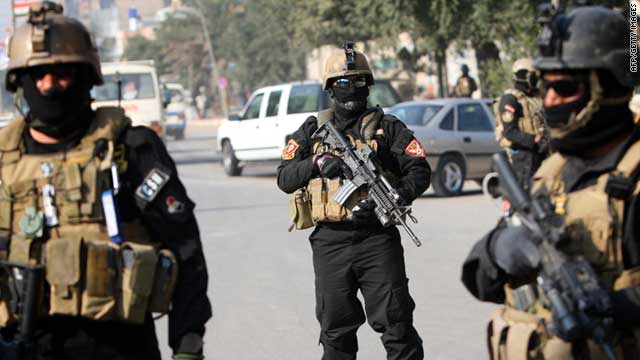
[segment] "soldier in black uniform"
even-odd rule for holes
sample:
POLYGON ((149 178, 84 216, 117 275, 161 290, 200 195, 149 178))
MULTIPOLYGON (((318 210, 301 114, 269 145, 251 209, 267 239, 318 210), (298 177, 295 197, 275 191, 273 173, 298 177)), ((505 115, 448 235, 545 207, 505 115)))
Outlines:
MULTIPOLYGON (((29 111, 23 116, 13 120, 0 134, 1 139, 15 139, 16 148, 20 149, 20 159, 46 158, 57 159, 62 154, 75 154, 101 126, 114 128, 113 140, 99 139, 92 146, 95 156, 100 157, 111 151, 109 143, 114 145, 113 161, 119 174, 119 187, 115 197, 125 242, 148 238, 174 254, 179 269, 169 312, 169 342, 176 360, 203 359, 203 338, 206 323, 211 316, 211 307, 207 294, 208 276, 196 219, 193 212, 194 206, 178 176, 176 168, 161 139, 150 128, 132 127, 121 109, 92 110, 90 91, 93 86, 102 84, 102 76, 96 50, 87 31, 78 21, 62 16, 61 5, 45 2, 32 8, 28 22, 17 29, 9 50, 10 63, 6 81, 7 90, 23 92, 29 111), (126 234, 125 225, 140 221, 144 234, 126 234), (36 37, 45 25, 44 46, 36 57, 31 49, 40 41, 36 37), (153 183, 152 189, 143 187, 156 179, 149 178, 161 174, 162 181, 153 183), (111 114, 109 119, 100 119, 105 112, 111 114)), ((117 320, 113 307, 105 307, 113 320, 98 320, 85 316, 53 314, 41 317, 36 321, 34 339, 34 358, 39 360, 68 359, 161 359, 152 316, 148 310, 139 323, 117 320)), ((63 215, 70 209, 63 198, 53 195, 53 207, 58 209, 59 220, 33 242, 38 244, 61 243, 58 232, 71 231, 79 224, 70 222, 63 215)), ((10 342, 15 335, 18 323, 0 324, 0 341, 10 342)), ((12 258, 14 245, 24 240, 12 235, 9 242, 0 242, 0 256, 12 258)), ((43 306, 58 293, 47 283, 43 306)), ((0 148, 4 158, 14 150, 5 141, 0 148)), ((49 259, 44 260, 49 270, 49 261, 60 260, 73 266, 77 259, 49 259)), ((94 238, 86 234, 84 247, 87 254, 94 238)), ((40 256, 32 247, 31 262, 42 262, 40 256)), ((12 161, 2 160, 0 167, 12 166, 12 161)), ((86 170, 93 158, 82 160, 86 170)), ((66 159, 61 166, 72 163, 72 159, 66 159)), ((90 286, 87 281, 83 302, 90 286)), ((24 174, 37 179, 40 174, 24 174)), ((57 193, 66 192, 58 187, 57 193)), ((86 180, 91 184, 91 175, 86 180)))
MULTIPOLYGON (((627 21, 619 13, 602 7, 579 7, 567 13, 557 14, 546 28, 540 43, 540 52, 535 65, 542 73, 544 108, 550 136, 550 146, 557 152, 545 160, 533 178, 532 195, 548 202, 565 229, 562 240, 553 245, 569 259, 581 258, 591 265, 601 286, 609 293, 613 308, 607 313, 589 313, 593 316, 612 319, 616 334, 609 333, 618 360, 640 359, 638 332, 640 328, 640 200, 640 131, 628 106, 634 87, 640 83, 637 75, 629 72, 629 34, 627 21)), ((572 338, 561 330, 556 314, 552 314, 535 281, 541 262, 541 255, 537 248, 541 240, 516 221, 502 219, 495 228, 474 246, 463 265, 462 281, 471 294, 482 301, 504 304, 495 314, 488 328, 488 336, 491 359, 608 359, 593 340, 580 336, 572 338)))
POLYGON ((325 65, 323 88, 331 93, 333 100, 332 109, 321 112, 318 117, 309 117, 293 135, 283 153, 283 160, 278 169, 278 186, 287 194, 306 187, 312 200, 313 223, 318 224, 310 237, 316 280, 316 314, 321 326, 320 340, 324 348, 323 360, 355 359, 358 348, 356 331, 366 318, 374 330, 382 334, 381 338, 390 360, 423 359, 422 341, 412 324, 415 304, 409 294, 402 247, 399 233, 395 226, 383 228, 374 214, 375 204, 362 192, 355 196, 361 201, 342 208, 331 198, 343 177, 343 159, 331 149, 321 149, 312 137, 320 121, 333 121, 337 128, 357 146, 370 145, 377 150, 377 161, 390 177, 395 177, 394 183, 403 200, 409 204, 429 187, 430 168, 425 158, 424 149, 402 122, 391 116, 383 114, 380 108, 367 108, 368 87, 373 84, 373 77, 365 56, 353 50, 351 62, 347 51, 333 54, 325 65), (359 289, 362 293, 365 301, 365 310, 356 296, 359 289))

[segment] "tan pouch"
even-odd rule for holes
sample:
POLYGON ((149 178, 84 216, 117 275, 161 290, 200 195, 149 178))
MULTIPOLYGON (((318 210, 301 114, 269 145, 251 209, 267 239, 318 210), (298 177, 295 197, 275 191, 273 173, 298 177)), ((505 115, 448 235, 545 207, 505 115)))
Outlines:
POLYGON ((335 195, 340 188, 340 181, 337 179, 328 179, 328 187, 326 207, 326 213, 327 221, 345 221, 347 218, 347 210, 342 206, 335 201, 334 198, 335 195))
POLYGON ((613 288, 616 291, 632 287, 640 286, 640 267, 636 267, 629 269, 622 272, 619 277, 615 280, 613 288))
POLYGON ((82 241, 80 238, 66 238, 64 239, 54 239, 47 242, 46 247, 46 277, 51 289, 49 314, 53 315, 55 314, 64 315, 78 315, 80 306, 80 294, 79 283, 81 276, 81 268, 80 270, 82 241))
POLYGON ((89 241, 85 240, 86 252, 84 287, 81 304, 81 315, 88 318, 96 320, 105 320, 114 318, 116 306, 116 292, 117 270, 116 264, 117 254, 117 246, 107 240, 99 241, 89 241))
POLYGON ((148 309, 150 296, 154 281, 154 275, 158 258, 155 250, 153 246, 126 242, 122 244, 120 254, 121 254, 122 278, 121 291, 119 305, 119 315, 121 319, 127 322, 142 324, 143 322, 148 309))
POLYGON ((312 221, 315 223, 326 220, 325 206, 326 202, 325 200, 327 197, 327 191, 324 180, 321 178, 314 178, 308 183, 307 189, 311 202, 311 211, 312 221))
POLYGON ((312 217, 312 206, 309 194, 305 188, 301 188, 292 194, 290 200, 290 217, 292 222, 290 230, 294 228, 299 230, 308 228, 314 226, 315 224, 312 217))
POLYGON ((153 286, 149 308, 149 312, 160 313, 168 313, 172 301, 174 289, 177 282, 178 273, 179 269, 177 260, 174 254, 169 249, 164 249, 159 252, 155 273, 153 286))

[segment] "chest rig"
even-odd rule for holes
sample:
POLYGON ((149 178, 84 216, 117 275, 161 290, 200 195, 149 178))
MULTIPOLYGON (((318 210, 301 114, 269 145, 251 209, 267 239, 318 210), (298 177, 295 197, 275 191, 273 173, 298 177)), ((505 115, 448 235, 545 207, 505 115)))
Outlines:
MULTIPOLYGON (((334 222, 345 221, 350 218, 351 210, 360 200, 368 198, 366 190, 360 190, 355 192, 346 203, 343 207, 334 200, 334 196, 342 184, 340 179, 331 179, 320 177, 311 180, 308 185, 306 190, 310 198, 313 223, 324 222, 334 222)), ((349 134, 346 137, 356 149, 368 146, 377 152, 378 144, 374 138, 376 134, 383 134, 380 124, 383 115, 381 111, 372 111, 364 116, 361 120, 359 130, 361 137, 355 137, 349 134)), ((319 156, 323 154, 329 153, 339 157, 344 156, 339 150, 330 148, 318 141, 313 144, 312 152, 314 156, 319 156)), ((318 127, 322 126, 325 122, 330 121, 333 117, 333 112, 330 110, 325 110, 318 113, 318 127)))
MULTIPOLYGON (((522 109, 523 113, 522 117, 518 121, 518 128, 524 133, 531 135, 538 135, 543 133, 543 123, 542 114, 543 108, 541 99, 537 97, 528 97, 522 91, 515 89, 509 89, 504 92, 515 96, 522 109)), ((502 147, 509 147, 512 143, 503 136, 504 126, 504 122, 502 118, 502 114, 499 108, 499 100, 494 102, 494 116, 495 114, 497 124, 496 129, 496 139, 502 147)))
MULTIPOLYGON (((5 245, 0 251, 0 257, 16 263, 44 265, 46 270, 46 287, 49 294, 49 304, 39 304, 51 315, 80 316, 95 320, 119 320, 141 324, 149 307, 158 262, 163 256, 176 265, 175 257, 153 242, 139 220, 117 224, 122 241, 114 241, 108 225, 104 201, 104 191, 114 190, 114 155, 125 150, 115 142, 131 124, 120 108, 99 108, 86 135, 77 146, 67 151, 49 154, 25 154, 22 139, 25 123, 21 118, 16 119, 0 132, 0 237, 5 245)), ((0 328, 14 320, 14 313, 0 311, 0 328)), ((0 302, 11 302, 10 294, 0 292, 0 302)))
MULTIPOLYGON (((625 200, 640 194, 640 183, 630 181, 640 166, 640 140, 631 146, 613 171, 600 175, 595 184, 579 190, 568 192, 562 179, 563 172, 568 160, 557 153, 549 157, 542 165, 534 177, 533 193, 544 191, 549 194, 556 212, 564 217, 568 235, 568 239, 557 246, 561 251, 570 256, 582 256, 590 263, 597 274, 602 285, 609 290, 619 290, 640 285, 640 268, 625 269, 622 255, 623 223, 625 215, 625 200)), ((551 321, 551 315, 545 304, 545 299, 540 299, 534 286, 526 285, 516 289, 512 289, 505 285, 506 306, 499 309, 494 315, 490 323, 488 337, 492 359, 564 358, 573 359, 571 353, 572 345, 550 335, 541 324, 551 321)), ((616 351, 620 354, 636 353, 637 336, 627 333, 616 351)), ((595 344, 588 340, 590 359, 606 359, 595 344)), ((618 355, 620 360, 630 358, 618 355)))

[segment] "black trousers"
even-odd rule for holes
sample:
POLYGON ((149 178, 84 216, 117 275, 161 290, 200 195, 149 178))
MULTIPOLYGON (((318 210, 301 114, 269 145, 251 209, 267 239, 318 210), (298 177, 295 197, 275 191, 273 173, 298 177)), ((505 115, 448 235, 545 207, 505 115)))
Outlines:
POLYGON ((323 360, 355 359, 358 348, 356 333, 358 329, 365 321, 365 313, 371 327, 380 334, 389 360, 414 360, 423 359, 422 340, 413 326, 413 312, 415 304, 409 293, 404 261, 403 250, 398 231, 395 227, 385 228, 378 225, 358 226, 347 223, 319 224, 310 236, 313 254, 316 294, 316 315, 321 327, 320 341, 323 345, 324 351, 323 360), (365 301, 365 310, 356 295, 360 289, 365 301))
POLYGON ((40 321, 36 333, 35 360, 84 360, 88 359, 97 360, 160 360, 161 357, 156 337, 153 321, 149 316, 143 325, 135 325, 113 322, 100 322, 70 317, 54 317, 40 321))
POLYGON ((512 166, 518 181, 525 191, 529 190, 532 177, 540 166, 545 157, 545 155, 525 150, 519 150, 512 153, 511 156, 512 166))

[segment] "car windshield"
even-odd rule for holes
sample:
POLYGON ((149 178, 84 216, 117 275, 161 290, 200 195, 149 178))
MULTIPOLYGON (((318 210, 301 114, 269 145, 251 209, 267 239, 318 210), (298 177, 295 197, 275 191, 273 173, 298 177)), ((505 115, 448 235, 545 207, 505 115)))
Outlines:
POLYGON ((378 82, 370 87, 370 94, 368 100, 369 104, 374 106, 378 105, 382 107, 390 107, 400 102, 400 98, 395 91, 388 82, 378 82))
POLYGON ((392 109, 391 113, 396 116, 407 125, 422 126, 426 125, 443 107, 442 105, 422 105, 419 104, 415 105, 410 105, 402 106, 392 109))
MULTIPOLYGON (((121 85, 121 92, 122 100, 127 100, 150 99, 156 97, 153 78, 151 73, 130 73, 126 74, 119 74, 121 85)), ((113 101, 118 100, 118 91, 117 74, 104 75, 104 85, 96 87, 92 90, 92 95, 96 101, 113 101)))

